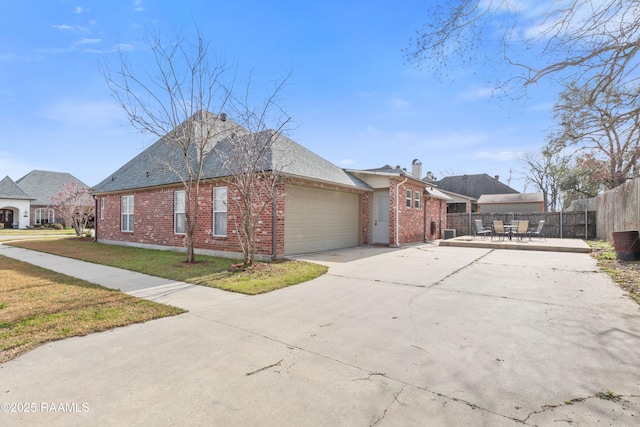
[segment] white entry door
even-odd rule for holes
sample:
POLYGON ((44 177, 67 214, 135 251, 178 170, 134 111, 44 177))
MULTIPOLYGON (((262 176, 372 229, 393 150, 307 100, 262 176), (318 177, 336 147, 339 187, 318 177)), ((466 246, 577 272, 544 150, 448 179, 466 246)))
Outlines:
POLYGON ((389 195, 386 193, 378 193, 374 199, 374 219, 373 242, 375 244, 389 244, 390 228, 390 220, 389 216, 390 206, 389 195))

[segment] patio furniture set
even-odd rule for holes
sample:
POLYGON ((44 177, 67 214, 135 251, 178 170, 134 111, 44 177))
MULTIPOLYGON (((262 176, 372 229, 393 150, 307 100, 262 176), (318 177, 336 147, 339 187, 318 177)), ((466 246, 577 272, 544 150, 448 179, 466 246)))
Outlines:
POLYGON ((532 237, 544 238, 543 229, 545 221, 541 219, 536 228, 529 228, 529 220, 514 220, 509 224, 505 224, 500 220, 494 220, 490 226, 483 225, 480 219, 474 219, 476 231, 475 236, 479 235, 482 237, 490 236, 492 241, 494 237, 504 240, 506 237, 511 241, 514 237, 522 241, 526 237, 528 237, 530 241, 532 237))

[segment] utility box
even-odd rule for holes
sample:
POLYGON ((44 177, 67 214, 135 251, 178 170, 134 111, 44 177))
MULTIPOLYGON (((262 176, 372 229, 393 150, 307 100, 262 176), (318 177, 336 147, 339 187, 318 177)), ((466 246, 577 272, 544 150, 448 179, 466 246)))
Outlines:
POLYGON ((450 239, 452 239, 456 237, 456 230, 454 229, 444 229, 444 238, 445 240, 450 239))

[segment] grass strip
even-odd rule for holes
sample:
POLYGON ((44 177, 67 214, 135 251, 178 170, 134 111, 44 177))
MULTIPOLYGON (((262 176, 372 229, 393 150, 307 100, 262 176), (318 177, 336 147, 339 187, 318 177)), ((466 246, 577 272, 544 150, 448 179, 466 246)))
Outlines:
POLYGON ((105 288, 74 278, 6 257, 0 255, 0 363, 5 362, 44 343, 76 336, 83 336, 94 332, 103 331, 131 324, 183 313, 182 309, 137 298, 118 291, 105 288))

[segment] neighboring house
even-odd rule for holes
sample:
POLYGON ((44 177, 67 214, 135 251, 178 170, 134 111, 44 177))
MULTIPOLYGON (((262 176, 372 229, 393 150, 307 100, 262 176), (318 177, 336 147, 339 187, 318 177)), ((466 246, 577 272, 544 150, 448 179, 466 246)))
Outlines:
POLYGON ((492 177, 487 174, 472 174, 446 177, 436 182, 439 190, 455 194, 461 197, 452 197, 448 213, 455 213, 474 212, 478 209, 476 203, 482 195, 497 194, 519 194, 518 191, 499 181, 499 176, 492 177))
MULTIPOLYGON (((381 171, 346 171, 287 138, 266 130, 265 136, 276 136, 268 161, 259 172, 278 171, 282 178, 278 188, 278 197, 272 208, 262 216, 257 233, 256 259, 272 259, 290 255, 376 243, 395 245, 421 241, 439 235, 439 228, 445 228, 446 214, 441 201, 447 197, 436 191, 431 194, 426 190, 426 183, 398 168, 381 171), (437 229, 432 232, 432 221, 437 229)), ((96 186, 92 192, 97 201, 96 240, 100 242, 142 247, 180 249, 184 248, 184 232, 182 228, 184 197, 183 185, 174 171, 181 169, 182 155, 174 146, 160 139, 96 186)), ((225 184, 225 175, 219 150, 224 150, 230 140, 221 140, 205 161, 200 189, 200 205, 194 241, 195 252, 219 256, 237 257, 242 252, 238 226, 234 220, 237 216, 235 204, 226 202, 238 198, 232 186, 225 184)), ((206 111, 203 115, 208 120, 224 120, 206 111)), ((259 174, 255 179, 267 179, 268 174, 259 174)))
POLYGON ((523 212, 544 212, 544 200, 543 193, 525 193, 523 194, 502 194, 482 195, 478 201, 478 212, 502 213, 523 212))
POLYGON ((5 178, 0 181, 0 224, 5 228, 26 228, 29 224, 29 218, 30 202, 34 199, 26 193, 7 175, 5 178))
POLYGON ((440 189, 442 193, 450 197, 450 199, 447 203, 447 213, 467 213, 476 212, 478 208, 477 204, 478 200, 471 197, 440 189))
POLYGON ((69 184, 76 183, 85 188, 89 187, 78 179, 69 173, 35 170, 16 181, 16 184, 27 194, 32 198, 30 205, 30 221, 29 225, 33 226, 45 224, 58 223, 66 226, 64 218, 57 218, 55 214, 53 196, 64 188, 64 184, 69 184))
POLYGON ((53 223, 59 223, 65 226, 63 218, 56 218, 52 197, 62 189, 65 183, 78 183, 87 189, 89 187, 69 173, 64 173, 35 170, 14 182, 8 175, 0 183, 0 222, 4 224, 5 228, 25 228, 32 226, 53 223))

